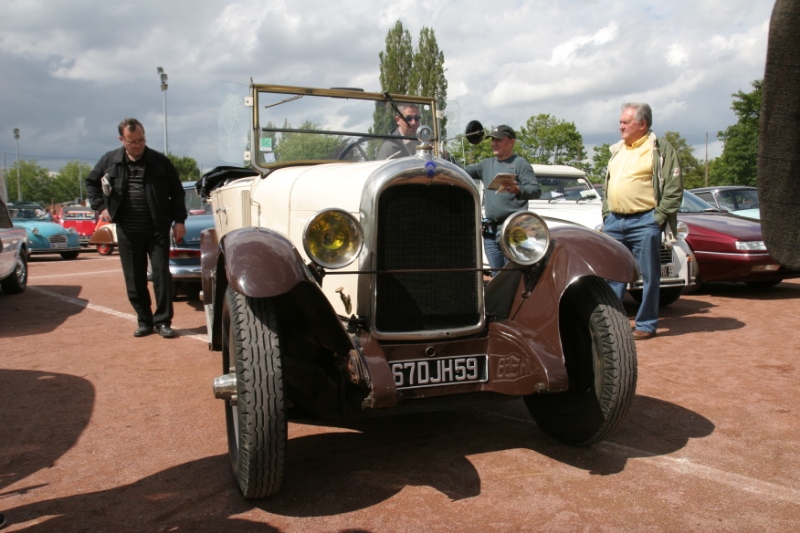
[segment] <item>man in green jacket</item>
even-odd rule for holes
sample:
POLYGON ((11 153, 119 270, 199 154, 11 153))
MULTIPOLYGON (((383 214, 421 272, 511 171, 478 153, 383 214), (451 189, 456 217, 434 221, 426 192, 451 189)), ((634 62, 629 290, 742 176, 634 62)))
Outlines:
MULTIPOLYGON (((611 155, 606 176, 603 203, 603 232, 625 245, 637 259, 643 283, 642 299, 635 321, 634 338, 641 340, 655 337, 657 329, 659 300, 661 232, 665 229, 677 233, 677 213, 681 204, 683 193, 681 169, 676 150, 666 139, 657 137, 652 131, 652 110, 647 103, 625 103, 622 108, 619 126, 622 140, 610 147, 611 155)), ((620 298, 624 297, 626 284, 618 282, 608 282, 620 298)))

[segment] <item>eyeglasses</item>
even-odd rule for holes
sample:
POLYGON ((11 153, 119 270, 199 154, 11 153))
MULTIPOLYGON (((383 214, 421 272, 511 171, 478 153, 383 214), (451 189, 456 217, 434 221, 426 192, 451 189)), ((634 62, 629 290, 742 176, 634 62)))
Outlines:
POLYGON ((421 115, 409 115, 402 117, 408 122, 414 121, 418 122, 422 119, 421 115))
POLYGON ((123 142, 126 146, 130 146, 143 145, 146 143, 146 140, 147 139, 143 138, 141 139, 129 141, 123 140, 123 142))

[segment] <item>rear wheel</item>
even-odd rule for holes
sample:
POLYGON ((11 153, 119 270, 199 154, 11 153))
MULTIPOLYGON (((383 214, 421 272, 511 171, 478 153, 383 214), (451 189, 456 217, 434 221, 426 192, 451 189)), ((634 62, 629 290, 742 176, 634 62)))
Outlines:
POLYGON ((571 287, 563 297, 560 312, 560 327, 570 387, 566 392, 550 394, 533 394, 525 397, 525 402, 535 421, 544 432, 565 444, 581 446, 589 445, 604 439, 620 425, 626 415, 635 394, 637 375, 636 350, 629 323, 620 301, 605 281, 595 278, 586 278, 571 287))
POLYGON ((107 244, 98 244, 97 247, 97 252, 101 255, 111 255, 113 251, 113 245, 107 244))
POLYGON ((263 498, 276 493, 282 483, 287 436, 287 425, 285 409, 281 354, 275 310, 271 300, 249 298, 227 288, 223 310, 223 372, 236 374, 236 398, 225 406, 229 454, 234 476, 243 495, 247 498, 263 498))
POLYGON ((21 293, 26 289, 28 277, 27 256, 25 251, 21 250, 17 258, 14 272, 8 277, 0 282, 0 286, 6 294, 16 294, 21 293))

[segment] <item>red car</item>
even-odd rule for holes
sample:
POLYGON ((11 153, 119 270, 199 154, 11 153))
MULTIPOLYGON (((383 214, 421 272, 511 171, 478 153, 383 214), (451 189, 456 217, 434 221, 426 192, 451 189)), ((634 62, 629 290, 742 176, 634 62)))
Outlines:
POLYGON ((88 246, 90 238, 94 232, 97 222, 96 214, 90 207, 78 206, 67 206, 62 208, 60 216, 60 224, 67 229, 74 228, 78 235, 81 246, 88 246))
POLYGON ((772 258, 767 250, 762 237, 761 225, 758 221, 741 217, 721 211, 689 191, 684 191, 683 201, 678 216, 679 221, 683 222, 689 227, 689 233, 685 238, 695 255, 698 267, 697 284, 704 282, 741 282, 755 286, 773 286, 779 284, 781 280, 800 277, 800 270, 790 270, 783 267, 772 258))

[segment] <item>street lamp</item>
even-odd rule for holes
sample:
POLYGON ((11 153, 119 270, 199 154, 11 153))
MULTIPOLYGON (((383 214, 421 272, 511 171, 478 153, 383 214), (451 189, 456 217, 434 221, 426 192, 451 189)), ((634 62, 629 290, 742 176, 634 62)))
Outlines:
POLYGON ((20 133, 18 127, 13 129, 14 136, 16 143, 16 155, 17 165, 16 165, 18 188, 18 201, 21 202, 22 200, 22 195, 20 175, 19 149, 19 143, 20 133))
POLYGON ((161 88, 163 96, 164 127, 164 154, 167 155, 168 153, 167 120, 167 104, 166 93, 168 86, 167 81, 168 77, 163 68, 159 66, 157 69, 157 73, 159 74, 161 82, 161 88))

